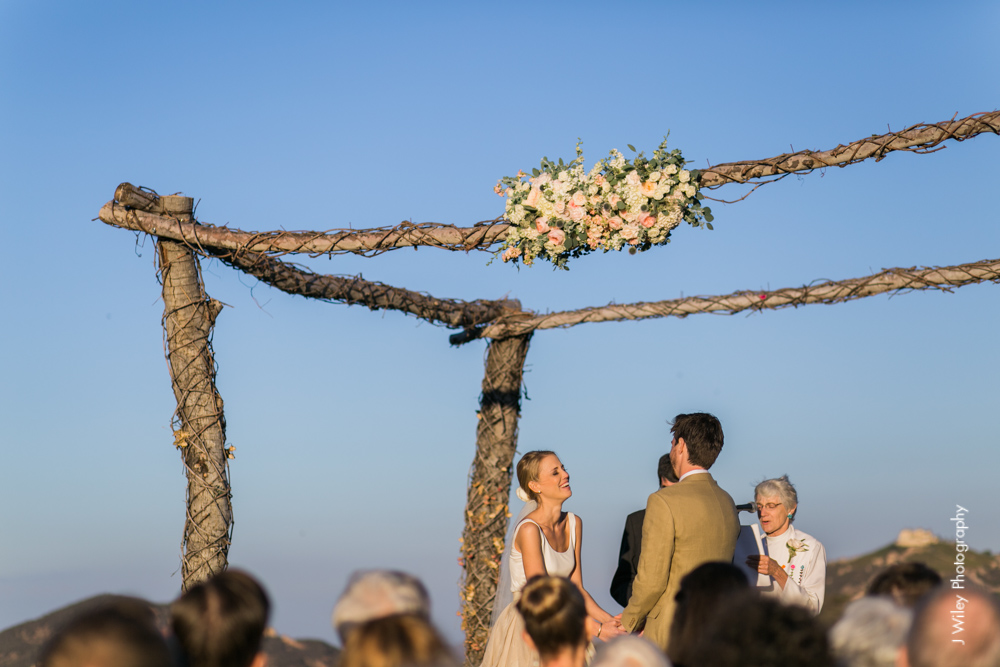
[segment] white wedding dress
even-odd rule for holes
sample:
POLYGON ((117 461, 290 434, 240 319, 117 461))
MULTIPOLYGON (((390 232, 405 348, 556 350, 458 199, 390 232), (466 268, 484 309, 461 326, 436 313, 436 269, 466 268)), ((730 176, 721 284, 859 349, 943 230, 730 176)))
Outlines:
POLYGON ((525 519, 516 526, 510 539, 509 562, 511 589, 514 600, 501 611, 491 630, 481 667, 538 667, 538 654, 529 647, 522 637, 524 622, 515 605, 520 591, 526 583, 522 555, 512 544, 519 530, 528 524, 535 526, 540 533, 543 559, 547 573, 551 576, 559 576, 568 577, 575 570, 576 532, 577 519, 573 513, 567 513, 570 534, 569 547, 565 552, 557 552, 550 546, 538 524, 530 519, 525 519))

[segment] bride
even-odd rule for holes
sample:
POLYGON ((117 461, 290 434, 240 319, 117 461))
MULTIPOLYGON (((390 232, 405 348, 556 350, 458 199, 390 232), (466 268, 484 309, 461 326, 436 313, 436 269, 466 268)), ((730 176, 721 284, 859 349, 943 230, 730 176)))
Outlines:
POLYGON ((582 521, 574 514, 562 511, 562 503, 572 495, 568 473, 555 453, 550 451, 533 451, 525 454, 517 464, 518 497, 527 503, 516 521, 503 554, 489 640, 481 667, 531 667, 538 664, 538 656, 523 639, 524 623, 514 604, 514 599, 529 578, 540 575, 563 576, 574 582, 583 595, 588 616, 587 627, 590 636, 606 640, 624 632, 618 618, 603 610, 583 587, 580 559, 582 536, 582 521))

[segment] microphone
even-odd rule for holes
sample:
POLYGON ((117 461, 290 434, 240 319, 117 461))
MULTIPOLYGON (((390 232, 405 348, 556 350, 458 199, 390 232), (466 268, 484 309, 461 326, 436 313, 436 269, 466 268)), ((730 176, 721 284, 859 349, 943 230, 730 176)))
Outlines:
POLYGON ((756 503, 747 503, 740 505, 736 505, 735 509, 739 512, 745 512, 756 513, 756 503))

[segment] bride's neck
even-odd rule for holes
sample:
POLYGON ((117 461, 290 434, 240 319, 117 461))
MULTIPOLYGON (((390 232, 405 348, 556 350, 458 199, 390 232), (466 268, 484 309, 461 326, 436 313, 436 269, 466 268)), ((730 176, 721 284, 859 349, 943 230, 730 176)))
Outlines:
POLYGON ((537 509, 537 522, 544 525, 552 526, 561 518, 562 510, 562 502, 554 503, 545 501, 543 498, 537 509))

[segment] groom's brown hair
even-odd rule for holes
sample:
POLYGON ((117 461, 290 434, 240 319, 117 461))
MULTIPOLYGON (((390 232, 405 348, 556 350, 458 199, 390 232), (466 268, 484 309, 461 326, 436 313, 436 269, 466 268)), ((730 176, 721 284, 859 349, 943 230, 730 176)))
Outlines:
POLYGON ((672 424, 671 432, 675 438, 684 440, 688 450, 689 460, 691 464, 707 469, 713 465, 723 447, 724 436, 721 424, 715 416, 708 413, 677 414, 672 424))

